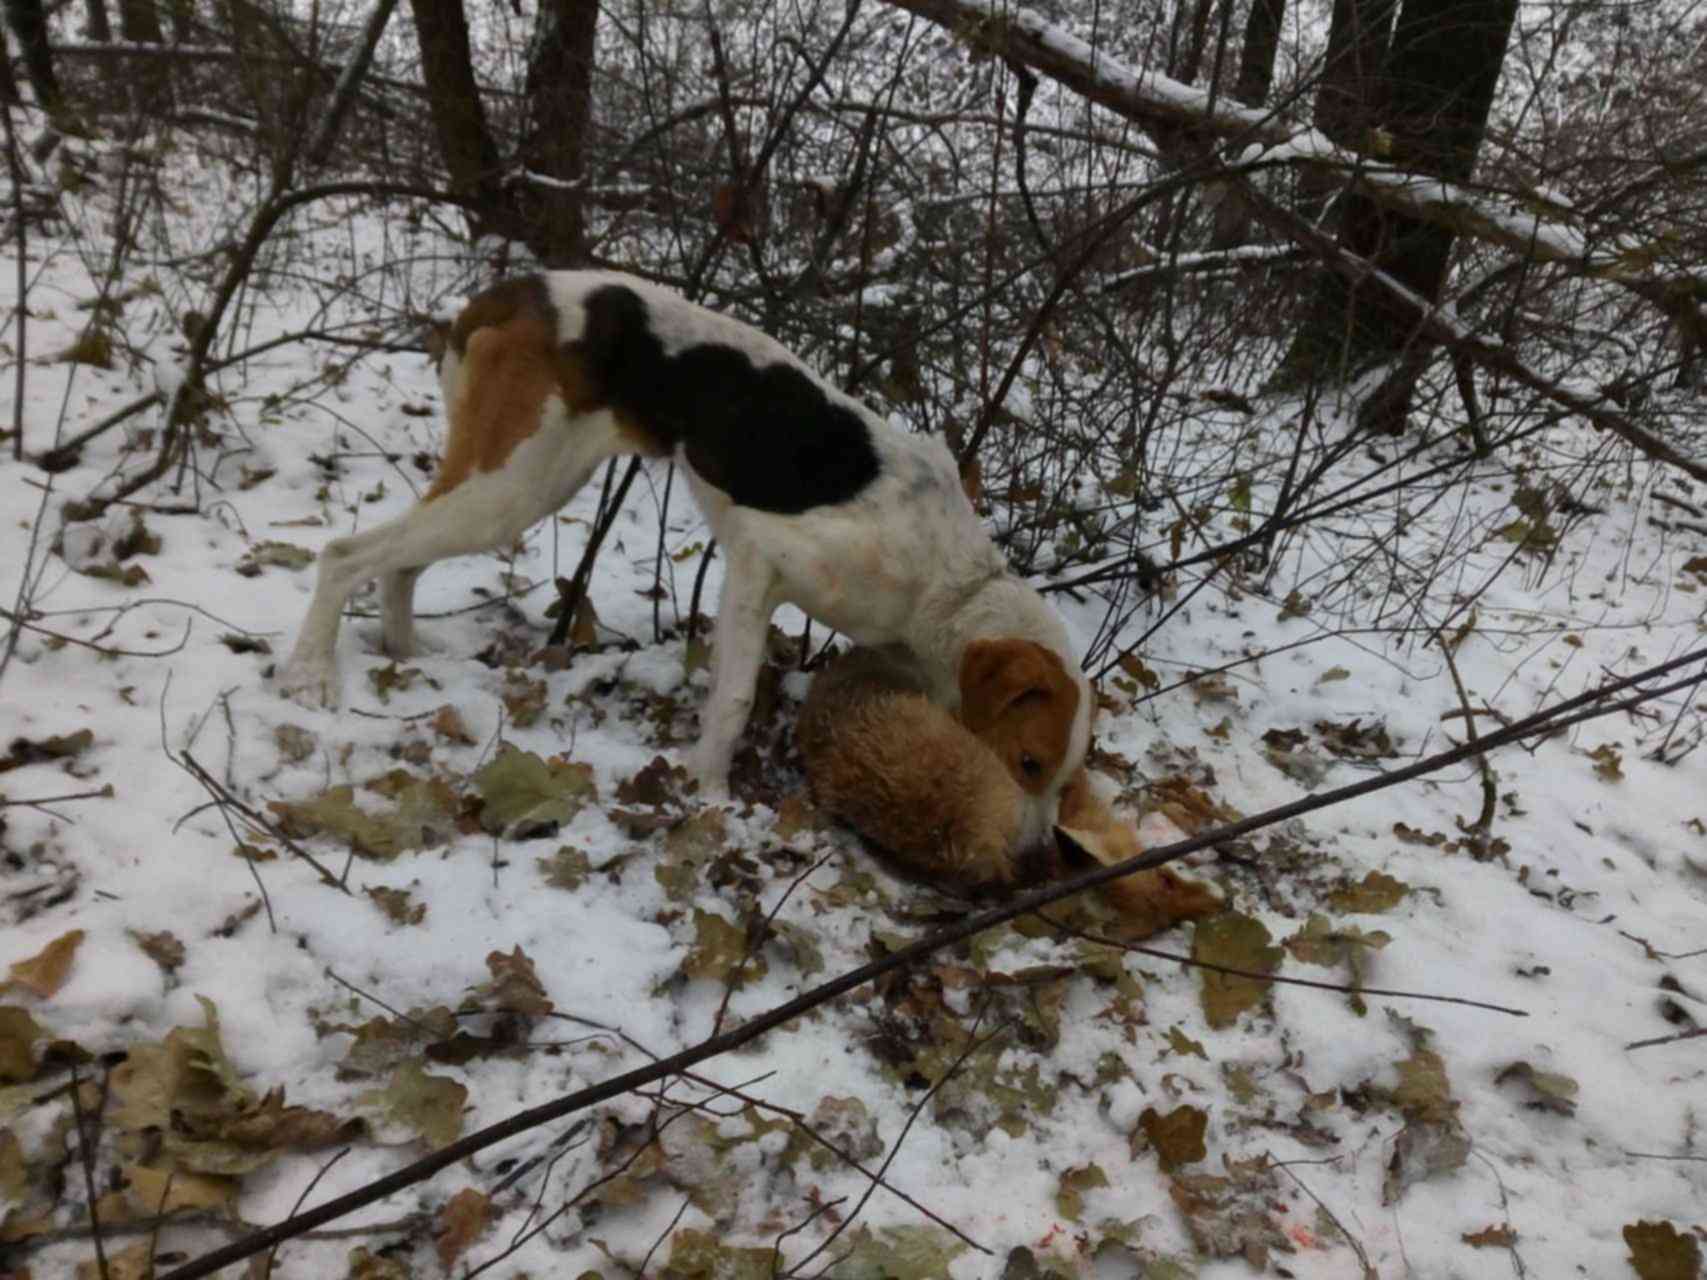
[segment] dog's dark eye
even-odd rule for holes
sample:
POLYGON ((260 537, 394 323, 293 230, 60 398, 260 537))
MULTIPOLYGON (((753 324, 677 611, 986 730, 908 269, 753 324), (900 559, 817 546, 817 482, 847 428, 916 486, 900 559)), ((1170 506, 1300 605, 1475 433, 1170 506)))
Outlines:
POLYGON ((1022 753, 1020 760, 1020 766, 1022 770, 1028 777, 1035 778, 1040 776, 1042 771, 1042 763, 1028 753, 1022 753))

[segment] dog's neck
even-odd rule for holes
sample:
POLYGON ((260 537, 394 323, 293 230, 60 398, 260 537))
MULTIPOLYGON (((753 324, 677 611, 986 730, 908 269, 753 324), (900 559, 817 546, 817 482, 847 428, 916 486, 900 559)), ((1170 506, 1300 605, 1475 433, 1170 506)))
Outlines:
POLYGON ((1070 670, 1077 670, 1077 660, 1065 623, 1031 586, 1005 569, 981 580, 964 593, 951 610, 930 615, 937 624, 928 636, 920 636, 914 645, 931 674, 933 701, 956 710, 960 701, 959 674, 967 646, 977 640, 1010 637, 1035 641, 1059 655, 1070 670))

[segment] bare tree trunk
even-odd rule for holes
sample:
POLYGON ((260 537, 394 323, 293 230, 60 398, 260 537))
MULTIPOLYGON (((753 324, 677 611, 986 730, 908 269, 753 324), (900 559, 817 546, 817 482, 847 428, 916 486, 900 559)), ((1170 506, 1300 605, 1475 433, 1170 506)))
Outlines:
POLYGON ((85 0, 85 18, 88 39, 93 43, 104 44, 110 43, 112 39, 111 27, 105 0, 85 0))
POLYGON ((118 0, 122 35, 130 43, 164 43, 164 37, 159 14, 152 0, 118 0))
POLYGON ((26 75, 34 92, 38 105, 51 116, 57 117, 62 113, 64 102, 54 69, 49 47, 43 0, 3 0, 7 22, 18 41, 26 75))
MULTIPOLYGON (((170 66, 162 59, 126 59, 113 62, 129 80, 124 88, 132 94, 131 100, 136 110, 153 111, 163 106, 169 83, 170 66)), ((164 44, 164 36, 159 13, 154 0, 118 0, 121 33, 125 42, 136 44, 164 44)))
MULTIPOLYGON (((1235 99, 1246 106, 1262 106, 1272 86, 1281 26, 1284 19, 1285 0, 1253 0, 1246 22, 1239 66, 1233 90, 1235 99)), ((1236 191, 1228 188, 1216 208, 1211 243, 1212 248, 1230 248, 1245 243, 1249 235, 1250 213, 1236 191)))
POLYGON ((549 180, 544 183, 524 182, 517 192, 525 240, 539 259, 552 267, 576 266, 585 259, 584 195, 578 183, 586 176, 598 10, 596 0, 542 0, 529 61, 526 88, 528 120, 519 155, 529 173, 549 180))
POLYGON ((461 0, 411 0, 422 57, 422 69, 437 139, 454 191, 477 202, 479 213, 472 216, 477 233, 494 223, 507 224, 505 198, 500 182, 501 161, 488 126, 472 68, 467 23, 461 0))
MULTIPOLYGON (((1454 181, 1466 180, 1473 170, 1516 11, 1516 0, 1405 0, 1378 76, 1366 77, 1362 70, 1375 52, 1360 26, 1348 46, 1351 70, 1324 84, 1317 106, 1319 126, 1342 145, 1368 147, 1370 127, 1378 123, 1392 140, 1386 159, 1399 166, 1454 181)), ((1385 388, 1371 401, 1385 430, 1401 427, 1411 387, 1426 362, 1407 350, 1417 339, 1409 316, 1383 289, 1358 289, 1336 273, 1324 273, 1309 313, 1283 364, 1283 378, 1328 371, 1343 377, 1363 366, 1407 355, 1397 370, 1403 384, 1385 388)), ((1339 242, 1431 303, 1439 299, 1454 238, 1453 231, 1389 209, 1353 192, 1343 197, 1339 242)))

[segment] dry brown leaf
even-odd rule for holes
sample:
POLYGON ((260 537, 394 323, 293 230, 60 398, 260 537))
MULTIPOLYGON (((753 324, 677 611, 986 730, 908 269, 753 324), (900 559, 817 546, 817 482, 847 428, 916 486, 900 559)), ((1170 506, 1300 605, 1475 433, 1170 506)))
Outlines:
POLYGON ((430 727, 437 736, 456 745, 468 746, 475 745, 477 741, 469 731, 459 710, 451 704, 445 704, 436 711, 429 722, 430 727))
POLYGON ((494 951, 488 954, 485 961, 493 981, 477 989, 477 994, 492 1000, 498 1010, 530 1016, 546 1016, 554 1010, 554 1004, 547 996, 530 957, 517 945, 510 954, 494 951))
POLYGON ((31 1079, 35 1072, 32 1047, 44 1034, 42 1029, 22 1006, 0 1006, 0 1082, 20 1083, 31 1079))
POLYGON ((1700 1246, 1692 1236, 1685 1232, 1680 1233, 1669 1221, 1642 1221, 1624 1225, 1622 1234, 1631 1256, 1630 1263, 1642 1280, 1700 1280, 1702 1273, 1702 1259, 1700 1246))
POLYGON ((11 1128, 0 1128, 0 1204, 17 1203, 23 1199, 26 1183, 26 1164, 21 1144, 11 1128))
POLYGON ((75 954, 85 935, 82 929, 67 932, 48 944, 45 948, 34 956, 11 964, 9 982, 0 985, 0 989, 21 988, 41 999, 49 998, 60 990, 67 981, 75 954))
MULTIPOLYGON (((120 1251, 106 1253, 104 1269, 99 1257, 92 1257, 78 1263, 75 1272, 76 1280, 150 1280, 154 1273, 152 1262, 155 1250, 153 1241, 142 1240, 120 1251)), ((22 1280, 28 1280, 28 1273, 24 1272, 22 1280)))
POLYGON ((1512 1248, 1518 1240, 1518 1233, 1508 1224, 1502 1225, 1491 1225, 1477 1232, 1461 1234, 1461 1241, 1475 1248, 1485 1248, 1489 1247, 1512 1248))
POLYGON ((438 1215, 437 1252, 442 1265, 448 1271, 473 1242, 487 1227, 490 1214, 490 1200, 486 1194, 473 1188, 463 1188, 445 1204, 438 1215))
POLYGON ((186 951, 183 943, 170 931, 147 933, 132 931, 131 936, 143 952, 149 956, 161 969, 170 972, 183 964, 186 958, 186 951))
POLYGON ((239 1184, 235 1178, 153 1168, 134 1164, 122 1170, 126 1181, 126 1200, 131 1210, 140 1217, 168 1214, 182 1210, 222 1209, 235 1205, 239 1184))
POLYGON ((1138 1121, 1151 1146, 1156 1150, 1162 1170, 1171 1172, 1185 1165, 1203 1160, 1206 1155, 1205 1136, 1208 1116, 1204 1110, 1188 1105, 1182 1105, 1165 1114, 1147 1106, 1138 1121))

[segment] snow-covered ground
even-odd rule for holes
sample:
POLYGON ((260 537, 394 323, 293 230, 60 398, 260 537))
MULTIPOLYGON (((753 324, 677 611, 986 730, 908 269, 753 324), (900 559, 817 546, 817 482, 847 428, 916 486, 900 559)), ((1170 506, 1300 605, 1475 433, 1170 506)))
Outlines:
MULTIPOLYGON (((68 472, 0 465, 0 602, 28 599, 28 626, 0 680, 0 970, 25 962, 0 997, 0 1265, 60 1276, 95 1257, 67 1066, 75 1059, 106 1253, 177 1261, 370 1181, 454 1137, 697 1042, 924 933, 965 905, 897 877, 807 807, 787 729, 807 677, 773 667, 729 810, 684 801, 654 761, 681 759, 707 680, 681 631, 707 536, 678 484, 665 515, 662 467, 638 483, 597 565, 595 642, 561 664, 540 664, 554 577, 572 572, 599 500, 596 483, 514 554, 439 565, 418 592, 424 655, 397 665, 378 655, 374 598, 361 596, 341 638, 345 708, 312 712, 280 699, 268 679, 306 605, 319 546, 405 509, 427 481, 439 439, 436 384, 422 356, 370 357, 305 396, 292 391, 327 349, 292 343, 222 379, 230 410, 209 418, 199 502, 159 484, 93 522, 62 524, 63 505, 148 457, 157 411, 91 443, 68 472), (504 808, 545 810, 528 839, 496 832, 504 808), (164 1200, 187 1215, 158 1235, 134 1223, 164 1200)), ((1633 1237, 1663 1251, 1707 1230, 1707 1048, 1678 1036, 1707 1020, 1707 755, 1651 760, 1701 738, 1701 711, 1683 695, 1490 759, 1498 801, 1487 841, 1462 831, 1482 806, 1483 775, 1470 765, 1310 816, 1194 860, 1230 897, 1228 917, 1154 942, 1311 979, 1474 1000, 1519 1011, 1279 985, 1241 1005, 1190 968, 1030 923, 995 930, 651 1091, 514 1139, 277 1252, 276 1275, 432 1275, 499 1259, 485 1275, 950 1276, 1627 1276, 1633 1237), (794 1126, 798 1118, 862 1163, 851 1169, 794 1126)), ((1106 681, 1097 757, 1157 837, 1352 781, 1460 739, 1464 707, 1441 653, 1212 587, 1167 625, 1142 656, 1165 681, 1273 648, 1278 652, 1132 708, 1137 685, 1106 681)), ((1519 559, 1482 600, 1453 657, 1480 730, 1703 643, 1707 538, 1649 524, 1650 488, 1705 500, 1640 468, 1565 533, 1549 567, 1519 559)), ((112 372, 55 360, 80 334, 94 290, 79 257, 42 240, 31 274, 23 430, 32 451, 98 420, 155 384, 145 364, 112 372)), ((174 337, 166 302, 143 292, 122 313, 169 383, 174 337)), ((307 287, 271 296, 244 341, 318 323, 307 287)), ((1087 644, 1104 612, 1095 597, 1058 598, 1087 644)), ((1510 499, 1493 469, 1466 503, 1496 512, 1510 499)), ((1512 550, 1498 540, 1463 565, 1466 584, 1512 550)), ((334 233, 378 242, 372 222, 334 233)))

